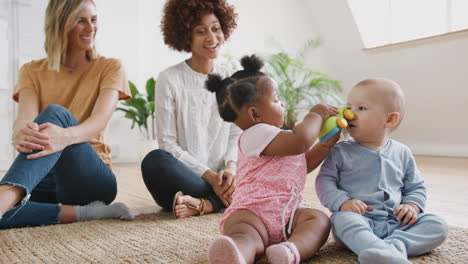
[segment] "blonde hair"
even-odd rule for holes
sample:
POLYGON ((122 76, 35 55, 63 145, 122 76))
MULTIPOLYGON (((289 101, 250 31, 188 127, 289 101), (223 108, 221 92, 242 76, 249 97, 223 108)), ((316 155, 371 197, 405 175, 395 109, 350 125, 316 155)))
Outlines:
MULTIPOLYGON (((44 32, 45 30, 45 42, 44 47, 47 54, 48 64, 48 68, 58 72, 60 69, 60 64, 65 61, 68 45, 68 33, 72 30, 75 25, 76 19, 83 3, 90 1, 94 4, 94 0, 49 0, 49 2, 46 10, 44 32)), ((95 46, 86 52, 88 59, 94 59, 98 57, 95 46)))

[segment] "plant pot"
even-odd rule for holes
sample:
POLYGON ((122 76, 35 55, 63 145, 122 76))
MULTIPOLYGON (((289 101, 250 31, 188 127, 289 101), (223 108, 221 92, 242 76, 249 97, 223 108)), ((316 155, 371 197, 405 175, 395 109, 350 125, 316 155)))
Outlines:
POLYGON ((137 155, 139 163, 140 164, 141 164, 146 155, 150 152, 158 148, 158 145, 157 140, 154 140, 142 139, 138 142, 137 149, 137 155))

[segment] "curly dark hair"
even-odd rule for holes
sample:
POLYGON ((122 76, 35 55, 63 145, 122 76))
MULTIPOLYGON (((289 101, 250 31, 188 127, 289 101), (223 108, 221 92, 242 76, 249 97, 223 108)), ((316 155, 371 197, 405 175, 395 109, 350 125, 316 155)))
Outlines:
POLYGON ((254 55, 246 56, 241 59, 241 64, 244 69, 236 72, 230 77, 223 79, 217 74, 209 74, 206 83, 206 89, 216 94, 216 98, 217 100, 219 113, 222 119, 228 122, 234 122, 237 118, 239 112, 242 106, 253 102, 258 99, 256 84, 261 77, 266 75, 260 71, 264 64, 260 58, 254 55))
POLYGON ((228 4, 226 0, 167 0, 163 12, 163 16, 161 22, 161 27, 165 43, 174 50, 191 52, 192 30, 196 23, 200 21, 204 14, 214 14, 219 20, 225 39, 227 40, 237 25, 236 21, 237 15, 233 6, 228 4))

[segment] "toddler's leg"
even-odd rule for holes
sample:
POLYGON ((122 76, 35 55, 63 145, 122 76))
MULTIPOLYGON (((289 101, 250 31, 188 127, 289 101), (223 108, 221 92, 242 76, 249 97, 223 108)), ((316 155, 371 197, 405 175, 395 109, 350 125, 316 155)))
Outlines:
POLYGON ((333 230, 337 238, 347 246, 351 250, 358 255, 360 264, 373 263, 371 264, 384 263, 410 263, 407 259, 406 252, 396 247, 392 244, 387 243, 375 235, 372 229, 372 222, 362 215, 352 212, 337 212, 332 215, 331 219, 333 230))
POLYGON ((291 242, 282 242, 282 243, 270 245, 266 250, 266 255, 268 260, 270 264, 299 264, 301 260, 300 254, 295 244, 291 242))
POLYGON ((314 255, 326 242, 330 231, 330 220, 324 213, 319 210, 306 208, 299 208, 295 213, 292 229, 292 233, 288 240, 292 245, 284 243, 275 246, 274 244, 267 249, 267 254, 272 264, 274 259, 286 258, 278 256, 283 254, 279 254, 282 252, 292 256, 297 255, 293 253, 299 253, 300 258, 293 261, 288 261, 291 263, 299 263, 301 259, 302 261, 314 255))
POLYGON ((241 210, 232 213, 226 220, 223 229, 224 236, 220 236, 211 242, 208 251, 208 258, 210 263, 253 263, 256 257, 263 255, 265 247, 268 243, 268 234, 265 226, 260 218, 252 212, 247 210, 241 210))
POLYGON ((398 222, 396 228, 391 235, 384 239, 387 243, 400 244, 400 247, 405 247, 408 256, 417 256, 428 252, 442 244, 446 239, 448 235, 448 227, 446 222, 438 216, 431 214, 422 214, 416 223, 410 226, 400 226, 398 222))
POLYGON ((220 235, 210 242, 208 249, 208 257, 209 263, 217 263, 238 264, 245 264, 246 262, 244 257, 231 237, 223 235, 220 235))

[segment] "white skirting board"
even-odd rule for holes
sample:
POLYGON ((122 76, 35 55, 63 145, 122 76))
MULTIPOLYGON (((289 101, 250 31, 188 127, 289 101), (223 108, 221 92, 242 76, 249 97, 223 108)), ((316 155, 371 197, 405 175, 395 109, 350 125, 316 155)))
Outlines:
POLYGON ((458 145, 450 144, 428 144, 421 143, 417 144, 408 144, 414 155, 442 156, 453 157, 457 157, 468 158, 468 144, 456 144, 458 145))
MULTIPOLYGON (((461 144, 457 145, 449 144, 408 144, 414 155, 433 156, 449 157, 453 157, 468 158, 468 144, 461 144)), ((114 163, 133 163, 138 161, 135 154, 134 156, 120 157, 114 157, 113 160, 114 163)))

